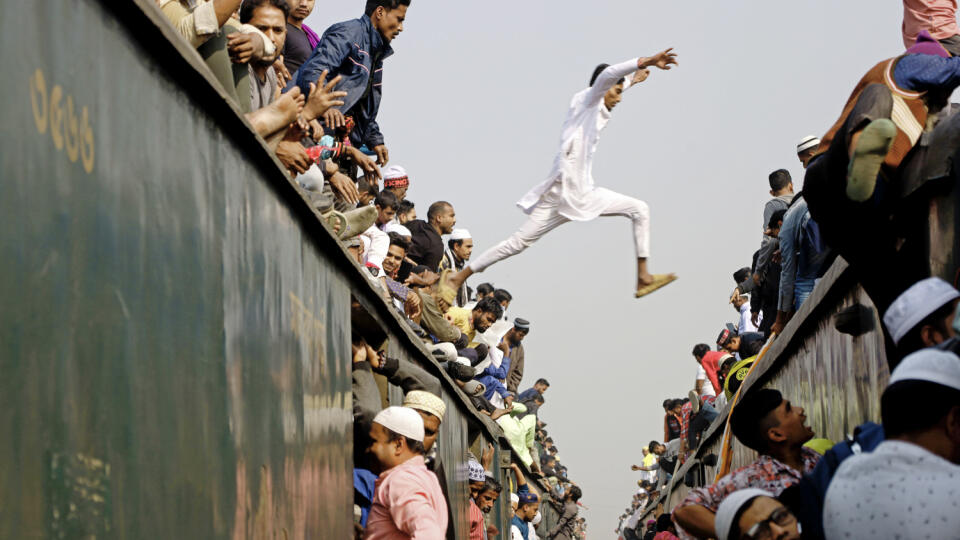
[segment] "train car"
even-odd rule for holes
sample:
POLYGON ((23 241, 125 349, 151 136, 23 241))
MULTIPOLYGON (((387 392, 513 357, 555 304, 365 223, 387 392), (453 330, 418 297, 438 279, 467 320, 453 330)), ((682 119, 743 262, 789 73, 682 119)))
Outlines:
MULTIPOLYGON (((0 352, 2 408, 0 458, 0 538, 352 538, 354 529, 351 331, 392 354, 416 363, 440 379, 448 412, 441 427, 439 447, 451 509, 450 538, 466 538, 468 521, 464 466, 467 451, 496 445, 495 475, 505 484, 511 453, 499 427, 477 411, 370 283, 294 184, 192 48, 174 33, 150 0, 39 0, 0 3, 0 22, 5 44, 0 55, 12 91, 2 102, 4 124, 0 162, 0 352)), ((509 496, 503 496, 491 520, 508 532, 509 496)), ((384 405, 397 401, 397 390, 383 387, 384 405)), ((557 516, 545 507, 546 524, 557 516)))

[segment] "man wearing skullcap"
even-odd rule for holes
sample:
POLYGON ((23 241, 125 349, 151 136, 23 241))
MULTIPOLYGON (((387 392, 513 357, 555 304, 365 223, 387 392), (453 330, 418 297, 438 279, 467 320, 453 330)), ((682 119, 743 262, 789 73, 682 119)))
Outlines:
POLYGON ((408 175, 403 167, 396 165, 391 165, 383 170, 384 190, 392 192, 396 197, 399 202, 404 199, 409 187, 409 180, 408 175))
POLYGON ((457 290, 472 273, 481 272, 493 264, 520 253, 553 229, 570 221, 589 221, 601 216, 624 216, 632 220, 637 263, 636 297, 645 296, 677 279, 673 274, 651 275, 648 270, 647 261, 650 254, 649 239, 649 209, 646 202, 593 185, 592 164, 600 134, 610 119, 612 109, 619 103, 623 90, 647 80, 650 66, 665 70, 676 64, 676 54, 669 49, 650 57, 636 58, 611 66, 602 64, 595 69, 589 87, 574 95, 562 132, 561 145, 548 178, 528 192, 517 204, 529 217, 512 236, 489 249, 452 277, 448 285, 457 290))
MULTIPOLYGON (((458 272, 463 269, 466 263, 471 257, 474 243, 472 237, 468 229, 454 229, 449 236, 445 252, 440 264, 440 271, 449 270, 452 272, 458 272)), ((462 307, 468 302, 471 291, 464 282, 457 290, 456 303, 457 307, 462 307)))
POLYGON ((820 138, 813 135, 809 135, 800 140, 797 146, 797 155, 805 170, 811 158, 815 155, 820 143, 820 138))
POLYGON ((881 61, 867 72, 853 90, 837 121, 822 138, 816 154, 806 170, 803 190, 812 218, 816 221, 825 242, 849 263, 851 270, 880 312, 884 312, 898 295, 919 278, 921 270, 901 247, 925 241, 925 226, 909 236, 899 223, 914 223, 927 218, 928 209, 900 203, 902 195, 911 192, 917 183, 945 178, 949 175, 960 134, 954 116, 940 117, 952 93, 960 84, 960 59, 952 55, 925 30, 918 33, 915 43, 903 54, 881 61), (926 151, 913 151, 922 137, 926 151), (902 176, 908 171, 915 171, 910 178, 902 176))
POLYGON ((732 493, 721 504, 715 517, 715 528, 717 532, 717 540, 739 540, 744 537, 753 538, 775 538, 779 540, 797 540, 801 539, 798 520, 787 508, 769 493, 761 489, 749 488, 732 493))
POLYGON ((439 430, 445 411, 446 406, 442 399, 433 393, 421 390, 413 390, 405 394, 402 406, 416 410, 421 416, 423 420, 425 433, 424 446, 426 452, 430 452, 437 438, 439 430))
POLYGON ((530 491, 522 472, 516 464, 511 464, 511 468, 516 476, 517 482, 517 507, 511 522, 511 540, 531 540, 530 530, 534 528, 530 523, 535 517, 539 508, 539 499, 538 495, 530 491))
POLYGON ((953 353, 932 349, 923 349, 908 356, 893 370, 887 387, 881 397, 881 417, 886 439, 870 453, 855 454, 844 460, 836 470, 825 495, 823 517, 826 538, 960 538, 960 408, 960 359, 953 353))
MULTIPOLYGON (((957 307, 960 292, 947 282, 937 277, 932 277, 917 282, 901 294, 891 305, 883 316, 883 323, 902 357, 920 349, 937 345, 953 337, 954 333, 952 324, 957 307)), ((897 362, 891 361, 892 366, 896 367, 897 362)))
POLYGON ((754 389, 743 396, 731 414, 730 427, 739 442, 759 453, 760 457, 751 464, 736 470, 709 486, 694 489, 673 511, 673 517, 678 526, 678 536, 683 539, 698 538, 716 538, 718 533, 715 529, 715 515, 720 505, 731 493, 748 488, 759 488, 776 495, 800 481, 802 475, 813 471, 821 456, 803 445, 815 435, 807 425, 804 410, 785 399, 779 391, 771 389, 754 389))
POLYGON ((428 470, 424 462, 423 453, 424 426, 421 417, 415 410, 405 407, 391 406, 381 411, 374 418, 369 435, 371 440, 368 452, 375 456, 380 466, 381 472, 377 480, 373 503, 370 511, 364 536, 365 540, 386 540, 419 538, 440 540, 445 538, 448 521, 446 501, 436 476, 428 470))
POLYGON ((519 318, 515 318, 513 327, 505 334, 503 340, 509 346, 509 351, 507 355, 511 358, 511 364, 506 379, 506 387, 509 392, 516 394, 522 381, 524 370, 525 351, 522 342, 529 332, 530 328, 530 322, 525 319, 519 318))
POLYGON ((467 463, 468 475, 468 481, 470 490, 469 505, 469 519, 470 523, 469 536, 469 540, 482 540, 484 531, 484 522, 483 513, 480 507, 476 504, 475 500, 478 494, 483 488, 485 484, 486 476, 482 465, 476 460, 471 458, 467 463))

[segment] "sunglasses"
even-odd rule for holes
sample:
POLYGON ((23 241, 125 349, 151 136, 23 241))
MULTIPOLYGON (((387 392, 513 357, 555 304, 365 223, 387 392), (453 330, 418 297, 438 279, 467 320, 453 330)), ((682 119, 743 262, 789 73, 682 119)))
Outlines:
POLYGON ((795 517, 785 506, 773 511, 768 518, 753 525, 746 533, 741 536, 741 540, 769 540, 773 538, 773 533, 770 526, 772 522, 781 527, 789 526, 797 521, 795 517))

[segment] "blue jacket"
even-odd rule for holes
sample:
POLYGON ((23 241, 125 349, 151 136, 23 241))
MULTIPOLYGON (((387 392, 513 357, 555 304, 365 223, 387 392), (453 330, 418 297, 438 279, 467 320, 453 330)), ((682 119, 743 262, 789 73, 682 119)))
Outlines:
POLYGON ((336 89, 348 93, 343 99, 344 105, 337 108, 345 114, 353 109, 355 126, 350 136, 352 143, 358 147, 365 145, 371 149, 384 143, 384 138, 376 121, 381 98, 383 61, 394 53, 389 44, 373 26, 370 18, 365 15, 357 19, 334 24, 327 29, 310 57, 293 76, 293 82, 299 87, 304 95, 309 95, 309 83, 316 83, 324 70, 328 70, 328 80, 338 75, 342 77, 336 89))

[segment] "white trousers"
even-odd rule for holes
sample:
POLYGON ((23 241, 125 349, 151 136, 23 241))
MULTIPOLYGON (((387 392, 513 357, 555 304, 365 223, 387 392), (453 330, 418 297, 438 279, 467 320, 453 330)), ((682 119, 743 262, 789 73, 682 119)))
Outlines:
MULTIPOLYGON (((552 193, 546 193, 540 203, 532 209, 525 223, 510 237, 489 249, 471 262, 468 266, 475 272, 481 272, 493 264, 520 253, 549 232, 570 220, 559 213, 559 199, 552 193)), ((650 232, 650 216, 648 204, 643 201, 603 188, 596 188, 594 195, 606 202, 600 216, 623 216, 632 220, 636 252, 638 258, 649 258, 650 232)))

